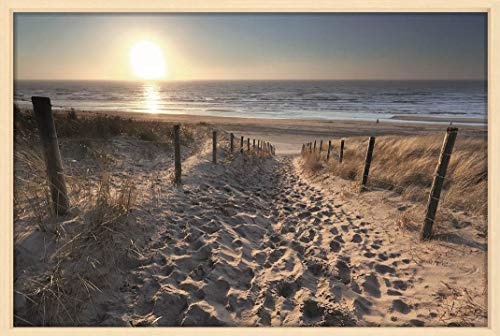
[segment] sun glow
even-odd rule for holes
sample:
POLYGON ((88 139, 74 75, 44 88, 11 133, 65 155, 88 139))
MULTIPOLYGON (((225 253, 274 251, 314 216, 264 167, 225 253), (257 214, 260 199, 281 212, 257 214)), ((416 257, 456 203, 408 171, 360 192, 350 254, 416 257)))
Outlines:
POLYGON ((167 73, 166 63, 161 48, 155 43, 148 41, 140 41, 133 45, 130 51, 130 63, 133 71, 136 76, 143 79, 159 79, 165 77, 167 73))
POLYGON ((145 83, 143 86, 143 96, 144 106, 149 113, 157 113, 160 111, 160 107, 161 99, 158 86, 156 84, 152 83, 145 83))

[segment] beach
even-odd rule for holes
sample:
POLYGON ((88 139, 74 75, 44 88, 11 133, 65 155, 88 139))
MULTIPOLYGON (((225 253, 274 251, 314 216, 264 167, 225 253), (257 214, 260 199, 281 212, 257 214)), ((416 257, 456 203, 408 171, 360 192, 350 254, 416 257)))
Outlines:
MULTIPOLYGON (((341 120, 286 119, 252 118, 246 118, 211 116, 204 116, 181 114, 160 114, 128 112, 124 111, 117 112, 103 111, 79 111, 81 115, 90 117, 102 115, 115 116, 136 120, 159 121, 192 124, 205 123, 218 126, 229 132, 243 133, 252 138, 261 139, 274 143, 278 153, 298 154, 303 143, 308 142, 312 139, 327 139, 357 136, 402 135, 420 135, 440 133, 444 132, 449 125, 450 120, 456 125, 464 135, 470 136, 487 137, 487 128, 482 119, 472 119, 465 125, 459 124, 465 121, 461 118, 448 118, 441 122, 437 122, 437 118, 429 120, 425 117, 415 117, 405 122, 392 122, 388 120, 377 121, 341 120), (423 122, 425 123, 416 123, 411 121, 423 122)), ((66 114, 68 110, 63 110, 55 113, 66 114)))
POLYGON ((463 327, 459 334, 491 327, 494 268, 491 225, 491 164, 492 114, 488 31, 491 13, 471 8, 459 13, 397 13, 373 13, 372 3, 366 12, 305 12, 295 4, 291 11, 242 13, 237 10, 197 12, 201 2, 192 2, 183 10, 170 1, 159 13, 119 8, 124 13, 44 13, 6 13, 15 32, 5 45, 14 46, 13 69, 4 80, 13 101, 4 126, 14 128, 6 144, 14 159, 5 164, 14 190, 13 198, 4 197, 11 221, 4 226, 4 235, 13 238, 13 249, 3 254, 8 269, 4 306, 13 308, 8 319, 14 327, 91 327, 97 336, 99 327, 116 327, 110 333, 157 333, 156 326, 171 334, 197 332, 183 327, 212 327, 211 333, 252 332, 267 334, 324 333, 327 326, 353 334, 364 328, 391 328, 390 333, 408 333, 407 327, 463 327))
MULTIPOLYGON (((383 140, 392 138, 433 139, 439 149, 447 125, 379 122, 262 119, 114 113, 76 111, 76 119, 69 118, 67 112, 57 111, 55 115, 73 211, 59 220, 46 214, 43 196, 43 164, 35 159, 40 156, 28 114, 16 122, 16 196, 15 242, 16 264, 16 325, 186 326, 486 326, 486 219, 479 213, 446 207, 445 215, 440 215, 440 239, 421 243, 419 236, 420 215, 411 215, 419 203, 389 190, 358 193, 355 181, 336 176, 325 164, 311 171, 308 158, 300 155, 302 142, 345 139, 348 150, 354 150, 351 140, 374 136, 383 140), (172 183, 173 163, 170 131, 173 124, 182 124, 182 183, 178 187, 172 183), (247 138, 270 142, 276 149, 276 155, 246 147, 247 138), (217 164, 212 163, 212 129, 218 132, 217 164), (234 133, 237 139, 233 154, 229 149, 229 133, 234 133), (240 153, 239 136, 245 137, 244 151, 240 153), (407 216, 416 222, 417 229, 411 229, 407 216), (28 199, 21 197, 25 192, 35 196, 28 199), (51 274, 52 282, 46 283, 46 274, 51 274), (38 252, 45 251, 41 259, 38 252)), ((460 126, 460 135, 480 144, 486 142, 485 126, 460 126)), ((346 150, 346 164, 352 154, 346 150)))

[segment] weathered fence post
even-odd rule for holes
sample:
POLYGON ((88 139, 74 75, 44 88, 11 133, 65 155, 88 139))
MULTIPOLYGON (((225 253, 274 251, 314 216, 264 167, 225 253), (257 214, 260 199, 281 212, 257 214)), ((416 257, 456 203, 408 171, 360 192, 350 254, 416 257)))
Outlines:
POLYGON ((256 142, 254 138, 253 140, 253 150, 255 151, 256 146, 256 142))
POLYGON ((232 133, 230 133, 230 153, 233 153, 234 147, 234 134, 232 133))
POLYGON ((61 156, 58 143, 57 135, 52 113, 50 97, 37 97, 35 96, 31 98, 33 105, 34 114, 37 121, 40 136, 43 148, 49 186, 51 191, 52 205, 55 212, 56 216, 63 215, 67 213, 70 207, 64 175, 61 156))
POLYGON ((342 138, 340 145, 339 162, 340 163, 342 163, 344 154, 344 141, 342 138))
POLYGON ((303 156, 305 148, 305 144, 302 144, 301 153, 302 157, 303 156))
POLYGON ((213 131, 213 163, 216 164, 217 162, 217 132, 215 131, 213 131))
POLYGON ((320 140, 319 149, 319 153, 320 155, 322 151, 323 141, 323 140, 320 140))
POLYGON ((328 141, 328 146, 326 160, 328 161, 330 156, 331 148, 331 140, 328 141))
POLYGON ((177 185, 181 183, 181 167, 180 146, 180 125, 174 125, 173 129, 174 151, 174 162, 175 170, 174 181, 177 185))
POLYGON ((309 152, 312 153, 312 143, 309 143, 309 152))
POLYGON ((250 138, 247 138, 247 151, 250 151, 250 138))
POLYGON ((245 137, 241 136, 240 145, 240 153, 243 153, 244 142, 244 138, 245 137))
POLYGON ((449 127, 443 142, 439 160, 436 169, 435 175, 429 196, 422 234, 422 239, 430 239, 432 236, 432 229, 440 197, 441 192, 448 166, 455 142, 458 130, 458 128, 449 127))
POLYGON ((316 150, 316 140, 314 140, 314 148, 313 149, 315 154, 316 150))
POLYGON ((368 178, 370 168, 373 154, 373 151, 375 143, 375 137, 370 137, 366 155, 364 170, 363 172, 361 186, 360 191, 362 191, 366 190, 366 185, 368 178))

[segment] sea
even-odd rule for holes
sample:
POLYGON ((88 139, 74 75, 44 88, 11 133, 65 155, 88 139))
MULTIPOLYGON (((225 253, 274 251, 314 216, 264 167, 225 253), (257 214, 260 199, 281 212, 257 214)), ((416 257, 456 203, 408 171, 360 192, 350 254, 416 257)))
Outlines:
POLYGON ((417 117, 442 117, 444 121, 451 118, 487 119, 487 82, 474 80, 398 81, 337 80, 311 81, 298 80, 280 81, 175 81, 153 82, 111 81, 47 81, 19 80, 14 83, 14 101, 21 106, 29 106, 31 96, 49 96, 54 108, 96 111, 120 111, 165 114, 183 114, 213 116, 259 118, 344 120, 349 119, 371 120, 378 119, 390 119, 396 116, 417 117))

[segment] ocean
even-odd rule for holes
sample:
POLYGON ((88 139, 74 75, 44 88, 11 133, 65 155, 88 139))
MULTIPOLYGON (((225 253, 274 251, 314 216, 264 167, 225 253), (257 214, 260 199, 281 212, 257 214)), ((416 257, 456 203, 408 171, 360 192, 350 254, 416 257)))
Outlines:
POLYGON ((487 81, 340 81, 207 81, 155 82, 101 81, 15 81, 14 86, 14 101, 21 106, 30 105, 30 97, 34 95, 50 97, 54 108, 73 108, 77 110, 141 112, 260 118, 324 119, 332 120, 357 119, 367 120, 380 119, 389 119, 394 116, 479 118, 487 119, 487 81))

